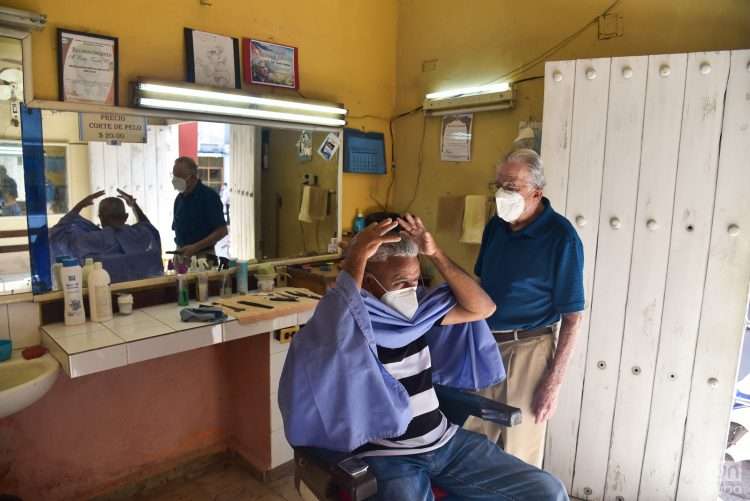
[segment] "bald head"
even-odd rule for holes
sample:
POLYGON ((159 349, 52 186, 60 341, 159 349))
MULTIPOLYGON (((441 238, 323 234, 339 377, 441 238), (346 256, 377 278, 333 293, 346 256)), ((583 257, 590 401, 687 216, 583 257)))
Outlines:
POLYGON ((102 227, 118 227, 124 225, 128 217, 123 200, 116 197, 108 197, 101 200, 98 211, 99 211, 99 218, 102 227))

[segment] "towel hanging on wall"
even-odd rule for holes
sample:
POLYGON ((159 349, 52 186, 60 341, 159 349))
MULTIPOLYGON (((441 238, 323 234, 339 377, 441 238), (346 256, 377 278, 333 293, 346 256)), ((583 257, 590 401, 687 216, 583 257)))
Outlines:
POLYGON ((464 200, 464 209, 462 227, 462 233, 459 241, 463 243, 477 244, 481 243, 482 236, 487 216, 487 201, 488 199, 486 195, 467 195, 464 200))
POLYGON ((302 197, 298 219, 302 222, 311 223, 317 221, 321 221, 325 219, 328 213, 328 190, 317 186, 303 185, 302 197))

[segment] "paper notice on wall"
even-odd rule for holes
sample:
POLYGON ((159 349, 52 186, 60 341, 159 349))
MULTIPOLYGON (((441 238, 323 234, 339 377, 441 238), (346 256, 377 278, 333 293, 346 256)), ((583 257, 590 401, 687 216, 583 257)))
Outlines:
POLYGON ((338 134, 331 132, 326 137, 318 149, 318 154, 327 161, 331 160, 336 153, 339 147, 340 143, 338 134))
POLYGON ((441 160, 446 161, 464 162, 471 160, 471 139, 472 135, 473 113, 448 115, 443 118, 441 133, 441 160))

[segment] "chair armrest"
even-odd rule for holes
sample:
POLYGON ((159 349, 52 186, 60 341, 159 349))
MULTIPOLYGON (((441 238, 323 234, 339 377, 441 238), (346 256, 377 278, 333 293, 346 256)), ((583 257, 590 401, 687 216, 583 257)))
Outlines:
POLYGON ((440 385, 434 385, 435 390, 439 401, 441 410, 451 422, 462 426, 468 416, 475 416, 485 420, 493 422, 502 426, 509 427, 520 424, 522 420, 522 414, 520 409, 492 400, 477 394, 440 385))
POLYGON ((341 461, 351 456, 349 453, 332 451, 324 449, 308 447, 298 447, 294 449, 295 461, 295 480, 298 485, 301 480, 320 500, 339 500, 339 493, 344 492, 351 501, 361 501, 377 495, 377 483, 374 475, 369 471, 356 477, 352 477, 337 466, 341 461))

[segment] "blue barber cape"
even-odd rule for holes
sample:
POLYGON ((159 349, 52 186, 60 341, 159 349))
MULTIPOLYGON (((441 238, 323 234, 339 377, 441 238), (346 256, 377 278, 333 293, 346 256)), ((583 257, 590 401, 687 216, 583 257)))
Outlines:
POLYGON ((446 284, 431 291, 420 290, 419 307, 411 321, 367 292, 358 288, 350 275, 342 271, 339 275, 336 286, 323 297, 310 321, 294 338, 286 359, 281 378, 278 396, 287 439, 294 446, 311 446, 342 451, 351 451, 373 440, 398 436, 404 433, 412 418, 408 394, 402 385, 387 372, 377 358, 377 346, 392 348, 401 347, 426 334, 432 361, 433 383, 475 391, 505 379, 505 370, 495 341, 485 321, 445 326, 435 325, 455 306, 456 301, 446 284))

